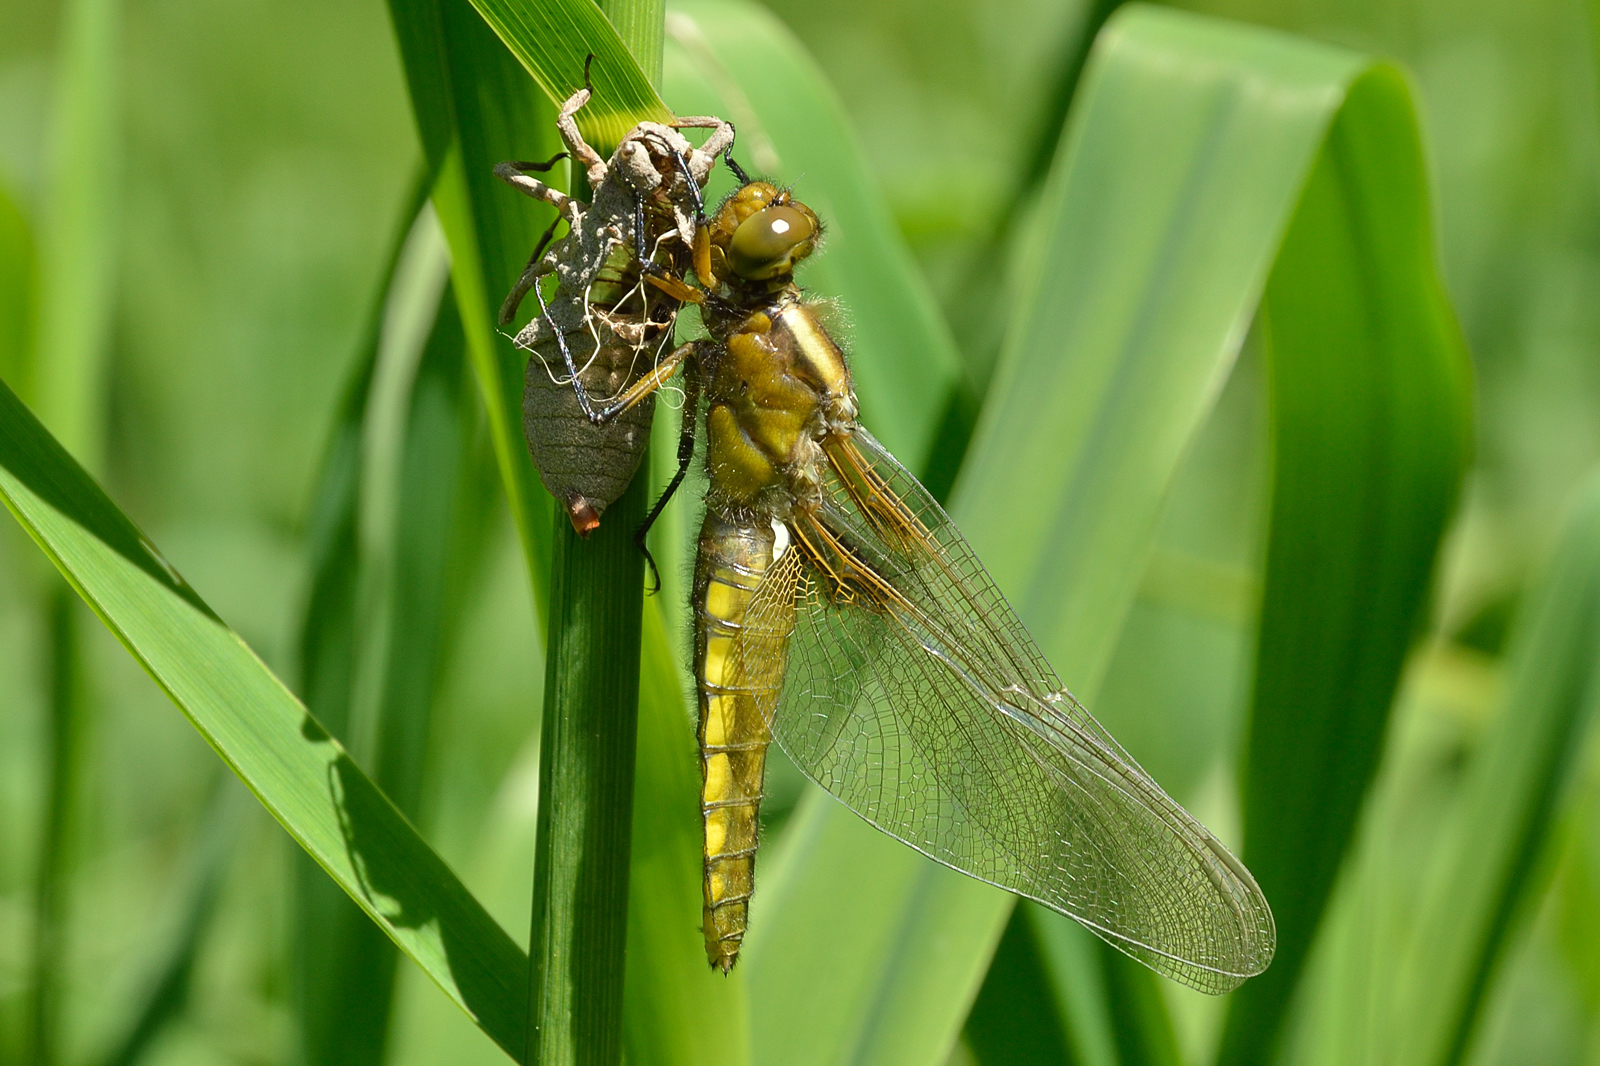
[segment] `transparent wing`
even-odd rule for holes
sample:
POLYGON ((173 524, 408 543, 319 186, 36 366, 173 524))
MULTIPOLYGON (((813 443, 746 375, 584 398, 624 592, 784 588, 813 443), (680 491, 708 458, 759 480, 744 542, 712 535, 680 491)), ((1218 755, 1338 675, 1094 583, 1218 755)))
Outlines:
POLYGON ((1207 993, 1223 993, 1268 966, 1275 949, 1275 929, 1270 909, 1249 872, 1209 832, 1169 797, 1068 693, 954 525, 918 481, 863 430, 853 440, 831 443, 824 507, 792 530, 803 566, 785 569, 784 588, 753 598, 750 623, 793 630, 782 693, 772 720, 773 736, 803 771, 873 825, 938 861, 1073 917, 1123 951, 1167 976, 1207 993))

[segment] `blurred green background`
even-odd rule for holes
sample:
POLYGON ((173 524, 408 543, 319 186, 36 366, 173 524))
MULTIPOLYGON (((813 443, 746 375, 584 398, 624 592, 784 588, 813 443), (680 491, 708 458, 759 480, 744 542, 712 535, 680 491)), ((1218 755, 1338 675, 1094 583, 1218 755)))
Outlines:
MULTIPOLYGON (((96 472, 113 497, 281 677, 298 677, 294 648, 307 585, 305 538, 318 464, 380 277, 384 253, 421 157, 386 7, 377 0, 239 0, 225 4, 131 0, 118 10, 107 74, 112 117, 85 177, 106 197, 111 302, 96 472)), ((1600 116, 1596 10, 1577 0, 1442 3, 1437 0, 1217 0, 1188 7, 1399 59, 1418 89, 1446 284, 1462 321, 1477 375, 1476 453, 1447 539, 1426 630, 1410 661, 1379 771, 1384 816, 1363 826, 1360 874, 1402 897, 1418 879, 1418 857, 1497 712, 1508 623, 1556 539, 1578 485, 1600 457, 1600 116)), ((1108 7, 1102 0, 893 3, 882 0, 771 2, 837 88, 880 186, 976 377, 992 363, 1004 296, 986 247, 1053 125, 1052 94, 1108 7)), ((1160 548, 1115 653, 1095 711, 1167 789, 1231 841, 1238 821, 1229 790, 1248 668, 1265 412, 1259 360, 1249 346, 1165 506, 1160 548), (1145 707, 1180 705, 1182 730, 1154 727, 1145 707), (1162 580, 1166 558, 1184 559, 1189 579, 1162 580)), ((96 1062, 122 1038, 188 914, 193 844, 223 774, 213 754, 114 640, 83 613, 85 684, 94 718, 67 900, 60 1062, 96 1062)), ((532 859, 522 832, 532 799, 542 654, 513 527, 497 494, 482 563, 471 570, 434 717, 423 832, 520 940, 532 859)), ((1600 1063, 1600 748, 1586 739, 1558 801, 1555 829, 1489 989, 1473 1063, 1600 1063)), ((187 1008, 157 1036, 145 1062, 289 1063, 297 1055, 290 977, 292 843, 253 803, 240 805, 217 911, 203 933, 187 1008)), ((9 521, 0 530, 0 1063, 22 1055, 31 995, 34 868, 44 830, 49 679, 44 604, 55 576, 9 521)), ((64 42, 63 6, 43 0, 6 0, 0 58, 0 236, 50 234, 64 42)), ((466 1024, 404 966, 393 1060, 451 1062, 466 1024)), ((1182 1057, 1207 1062, 1219 1017, 1209 1003, 1166 988, 1182 1057)), ((25 369, 0 370, 26 397, 25 369)), ((13 271, 0 286, 33 284, 13 271)))

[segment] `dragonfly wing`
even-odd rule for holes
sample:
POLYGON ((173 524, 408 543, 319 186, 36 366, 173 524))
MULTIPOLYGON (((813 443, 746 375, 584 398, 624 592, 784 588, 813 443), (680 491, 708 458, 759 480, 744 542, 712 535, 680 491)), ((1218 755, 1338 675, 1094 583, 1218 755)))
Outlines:
POLYGON ((797 521, 796 540, 806 563, 782 612, 795 611, 785 681, 772 725, 774 737, 803 771, 873 825, 946 865, 1067 914, 1156 971, 1208 993, 1222 993, 1267 967, 1276 945, 1270 909, 1249 872, 1210 833, 1167 795, 1069 694, 949 518, 914 477, 869 435, 860 430, 852 440, 832 442, 825 503, 814 519, 797 521))

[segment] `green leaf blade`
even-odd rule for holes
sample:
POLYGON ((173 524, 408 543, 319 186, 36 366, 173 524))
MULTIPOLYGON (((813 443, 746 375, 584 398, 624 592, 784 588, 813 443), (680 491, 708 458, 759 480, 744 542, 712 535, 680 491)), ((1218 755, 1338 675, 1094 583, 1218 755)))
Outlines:
POLYGON ((29 397, 33 373, 35 320, 37 315, 38 261, 32 229, 12 190, 0 181, 0 379, 7 381, 20 396, 29 397))
POLYGON ((1094 53, 1037 226, 1049 243, 1022 277, 1030 277, 953 503, 971 540, 1010 544, 989 566, 1002 588, 1024 590, 1019 610, 1074 692, 1097 688, 1144 567, 1167 484, 1232 367, 1270 269, 1278 241, 1338 98, 1338 86, 1358 67, 1359 57, 1276 35, 1131 5, 1112 19, 1094 53), (1042 455, 1051 455, 1055 477, 1030 485, 1030 466, 1042 455))
POLYGON ((559 105, 584 85, 585 66, 595 93, 576 118, 585 138, 605 152, 640 121, 670 122, 673 117, 614 27, 592 0, 473 0, 473 5, 552 102, 559 105))
POLYGON ((1600 647, 1600 479, 1591 477, 1573 508, 1555 552, 1518 619, 1509 656, 1509 675, 1498 719, 1479 749, 1434 861, 1411 940, 1400 960, 1396 997, 1385 1036, 1395 1062, 1448 1066, 1467 1058, 1494 968, 1509 944, 1516 912, 1528 898, 1572 766, 1582 751, 1600 691, 1597 651, 1600 647))
POLYGON ((1275 906, 1281 947, 1273 969, 1234 996, 1222 1061, 1265 1062, 1323 914, 1376 768, 1402 667, 1423 617, 1437 552, 1468 455, 1469 392, 1465 350, 1429 255, 1432 243, 1418 130, 1408 89, 1395 69, 1377 64, 1353 81, 1306 187, 1268 287, 1265 314, 1276 469, 1244 787, 1245 858, 1275 906))
POLYGON ((14 515, 95 611, 270 812, 405 952, 503 1048, 520 1049, 526 957, 349 757, 248 647, 228 629, 10 392, 0 388, 0 492, 14 515))

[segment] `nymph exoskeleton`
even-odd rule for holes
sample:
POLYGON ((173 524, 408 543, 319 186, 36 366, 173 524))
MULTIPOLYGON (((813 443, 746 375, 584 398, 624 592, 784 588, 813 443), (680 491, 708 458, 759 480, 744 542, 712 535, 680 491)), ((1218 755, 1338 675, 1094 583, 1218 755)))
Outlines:
POLYGON ((515 345, 531 353, 525 374, 524 429, 531 456, 547 489, 563 504, 576 531, 583 536, 596 528, 605 509, 623 494, 638 467, 649 438, 654 403, 648 398, 617 417, 601 419, 604 407, 655 367, 661 355, 672 350, 674 323, 685 288, 677 279, 688 271, 703 187, 718 155, 732 147, 733 125, 714 117, 684 117, 670 124, 642 122, 627 133, 607 162, 585 141, 574 118, 592 96, 587 86, 565 101, 556 124, 568 151, 545 163, 507 162, 495 167, 496 176, 556 208, 559 214, 501 309, 500 324, 509 325, 525 295, 532 290, 541 309, 516 335, 515 345), (527 173, 547 170, 566 154, 582 169, 593 195, 589 204, 569 196, 527 173), (694 147, 678 130, 701 127, 713 131, 702 146, 694 147), (547 298, 538 281, 552 273, 558 278, 555 293, 547 298), (557 224, 565 219, 569 232, 545 251, 557 224))

